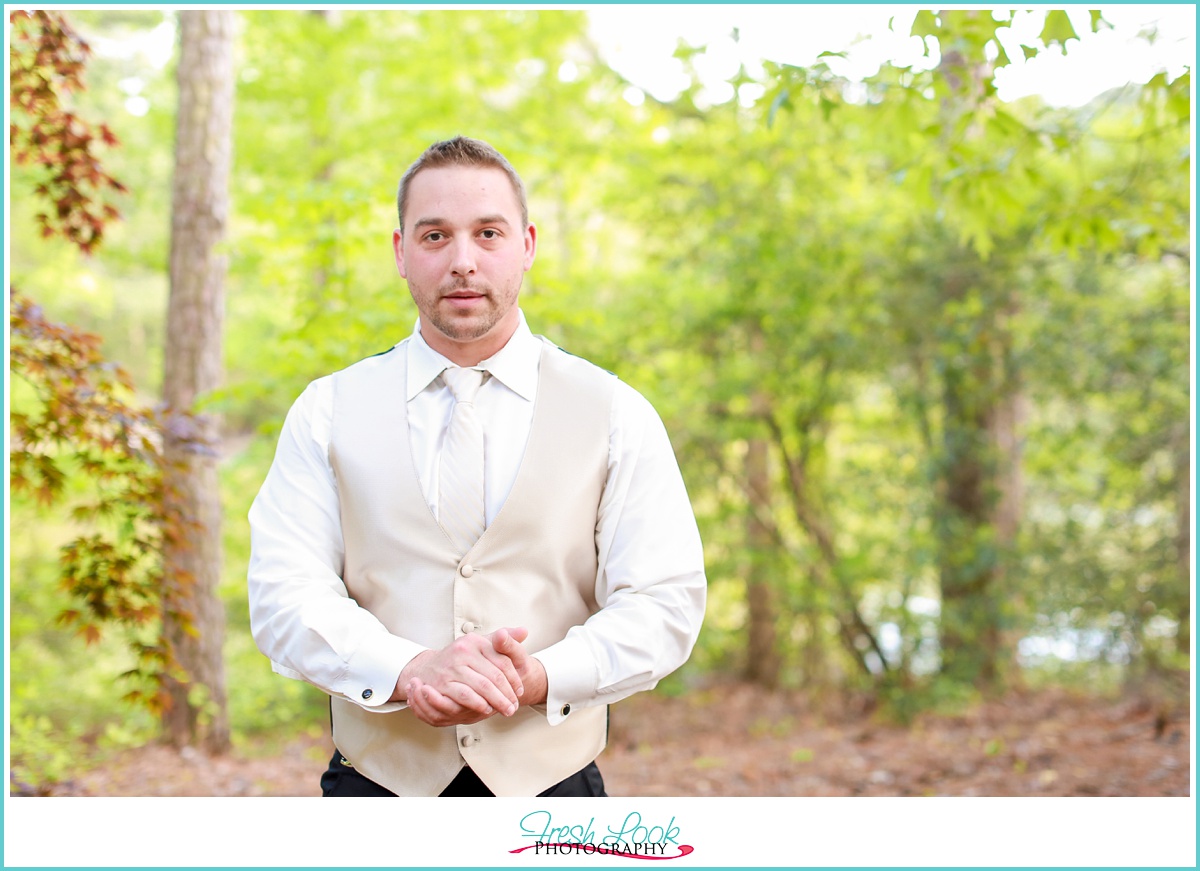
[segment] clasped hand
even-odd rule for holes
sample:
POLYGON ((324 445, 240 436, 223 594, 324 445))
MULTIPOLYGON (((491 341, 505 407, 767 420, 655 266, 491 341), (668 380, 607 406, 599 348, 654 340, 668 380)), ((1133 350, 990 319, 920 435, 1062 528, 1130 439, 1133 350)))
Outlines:
POLYGON ((394 699, 406 700, 416 716, 425 723, 435 726, 469 725, 498 714, 512 716, 521 704, 536 704, 545 700, 545 673, 539 661, 528 654, 522 644, 529 634, 524 627, 508 629, 502 628, 488 635, 467 634, 440 650, 424 651, 407 664, 398 678, 394 699))

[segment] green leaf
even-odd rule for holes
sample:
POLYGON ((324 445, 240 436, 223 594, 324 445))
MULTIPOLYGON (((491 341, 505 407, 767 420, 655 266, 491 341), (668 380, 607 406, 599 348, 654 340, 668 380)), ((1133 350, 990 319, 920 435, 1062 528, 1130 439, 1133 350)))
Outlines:
POLYGON ((1099 31, 1101 24, 1111 30, 1112 24, 1103 18, 1102 10, 1089 10, 1091 32, 1095 33, 1099 31))
POLYGON ((1021 45, 1022 51, 1026 60, 1028 60, 1034 57, 1038 54, 1038 49, 1025 45, 1021 45))
POLYGON ((994 44, 996 45, 998 52, 998 57, 994 68, 1000 68, 1009 65, 1011 62, 1009 57, 1002 44, 998 40, 994 40, 994 44))
POLYGON ((769 128, 772 126, 776 115, 779 110, 788 106, 790 95, 790 90, 786 87, 782 87, 772 101, 768 110, 767 124, 769 128))
POLYGON ((1065 10, 1052 10, 1047 13, 1043 29, 1040 34, 1040 38, 1043 44, 1049 47, 1054 44, 1061 45, 1065 55, 1065 42, 1070 39, 1078 39, 1077 34, 1065 10))
POLYGON ((1009 112, 997 108, 987 123, 988 128, 1001 137, 1021 137, 1027 132, 1025 126, 1009 112))
POLYGON ((822 112, 823 118, 827 123, 829 121, 832 111, 836 104, 831 100, 822 94, 819 100, 820 108, 822 112))
POLYGON ((936 16, 931 10, 922 10, 917 12, 910 32, 910 36, 918 36, 923 39, 928 36, 934 35, 936 36, 939 30, 939 24, 936 16))
POLYGON ((1186 123, 1190 121, 1191 100, 1189 95, 1190 89, 1190 77, 1189 73, 1184 73, 1167 87, 1168 98, 1167 103, 1168 110, 1181 122, 1186 123))

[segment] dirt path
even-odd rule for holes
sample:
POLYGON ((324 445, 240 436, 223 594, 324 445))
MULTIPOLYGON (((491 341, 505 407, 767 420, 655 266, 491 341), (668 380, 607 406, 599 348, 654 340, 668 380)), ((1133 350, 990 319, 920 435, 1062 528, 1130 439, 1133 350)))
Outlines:
MULTIPOLYGON (((613 707, 609 746, 599 760, 610 795, 675 796, 1034 795, 1189 796, 1190 724, 1187 707, 1165 708, 1140 699, 1102 700, 1056 691, 1010 696, 958 717, 924 716, 908 730, 865 716, 819 717, 795 696, 733 684, 681 698, 637 696, 613 707)), ((320 733, 292 741, 275 753, 247 747, 229 757, 209 758, 199 753, 152 746, 126 751, 54 790, 55 795, 317 796, 319 776, 332 752, 328 736, 320 733)))

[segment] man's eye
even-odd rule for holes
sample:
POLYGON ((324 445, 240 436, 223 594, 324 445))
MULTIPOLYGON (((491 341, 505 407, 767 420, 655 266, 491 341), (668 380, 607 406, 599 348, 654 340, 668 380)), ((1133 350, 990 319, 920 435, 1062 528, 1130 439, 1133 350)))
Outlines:
POLYGON ((431 242, 436 242, 440 241, 444 238, 444 234, 440 232, 435 231, 430 233, 425 236, 425 240, 431 242))
POLYGON ((493 229, 484 229, 480 234, 484 239, 491 240, 498 239, 500 236, 499 232, 493 229))

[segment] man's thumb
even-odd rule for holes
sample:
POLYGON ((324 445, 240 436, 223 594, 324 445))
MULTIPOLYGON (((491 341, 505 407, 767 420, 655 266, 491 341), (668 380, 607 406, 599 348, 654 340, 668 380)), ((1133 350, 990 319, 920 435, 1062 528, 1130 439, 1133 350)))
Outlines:
POLYGON ((523 642, 528 636, 528 630, 524 627, 512 627, 501 630, 502 634, 497 647, 505 646, 509 643, 508 638, 514 642, 519 643, 523 642))

